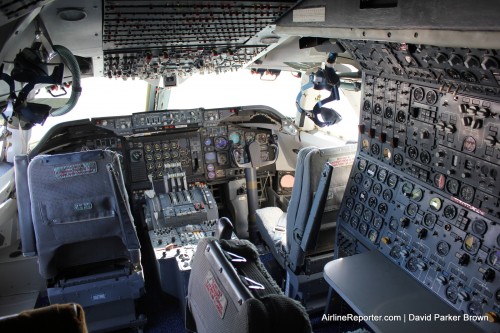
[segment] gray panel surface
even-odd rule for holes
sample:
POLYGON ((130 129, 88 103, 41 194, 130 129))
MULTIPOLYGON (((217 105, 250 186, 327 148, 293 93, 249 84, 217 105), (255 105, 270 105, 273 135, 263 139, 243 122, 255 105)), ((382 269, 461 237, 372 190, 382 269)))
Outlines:
POLYGON ((481 331, 471 323, 463 321, 463 315, 444 303, 437 297, 418 283, 377 251, 372 251, 332 261, 325 266, 324 275, 326 281, 359 315, 366 316, 374 315, 381 316, 387 315, 392 316, 401 315, 401 321, 367 321, 368 325, 376 332, 390 333, 395 332, 415 333, 428 332, 467 332, 472 333, 481 331), (459 316, 460 320, 456 321, 434 320, 434 314, 459 316), (411 315, 427 315, 431 314, 431 321, 409 321, 411 315))

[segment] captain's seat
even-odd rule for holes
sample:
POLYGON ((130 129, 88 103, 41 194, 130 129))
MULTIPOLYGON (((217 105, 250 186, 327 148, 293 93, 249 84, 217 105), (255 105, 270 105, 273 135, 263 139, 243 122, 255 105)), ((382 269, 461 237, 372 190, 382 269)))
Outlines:
POLYGON ((38 256, 39 272, 47 281, 47 291, 50 304, 71 302, 81 304, 85 311, 89 331, 104 331, 126 327, 141 327, 144 323, 143 317, 137 318, 135 311, 135 300, 144 294, 144 281, 140 259, 140 246, 133 221, 124 184, 119 155, 111 151, 96 150, 56 155, 38 155, 29 162, 27 156, 16 156, 15 163, 16 182, 20 229, 24 256, 38 256))
POLYGON ((336 219, 349 176, 356 150, 356 144, 351 144, 340 147, 328 148, 305 147, 298 152, 295 179, 287 212, 283 212, 279 207, 268 207, 256 210, 256 223, 262 237, 276 260, 287 272, 285 293, 290 297, 302 301, 308 311, 312 312, 322 309, 325 304, 328 285, 323 281, 322 273, 324 265, 333 258, 336 219), (324 189, 320 195, 315 195, 316 191, 324 189), (331 176, 331 182, 326 183, 331 176), (327 168, 324 163, 330 164, 327 168))

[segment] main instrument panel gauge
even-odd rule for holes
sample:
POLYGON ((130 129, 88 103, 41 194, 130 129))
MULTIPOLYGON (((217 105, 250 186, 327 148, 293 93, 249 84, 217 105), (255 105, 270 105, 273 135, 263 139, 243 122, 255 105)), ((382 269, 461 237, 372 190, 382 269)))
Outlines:
POLYGON ((414 204, 415 203, 411 203, 407 206, 406 211, 406 212, 408 216, 413 217, 417 214, 418 210, 418 205, 414 204))
POLYGON ((423 196, 423 190, 419 188, 416 188, 412 190, 411 195, 411 199, 417 202, 421 201, 423 196))
POLYGON ((154 150, 157 151, 161 151, 161 145, 159 143, 155 143, 154 146, 154 150))
POLYGON ((367 172, 367 174, 372 177, 374 177, 377 171, 377 166, 376 164, 372 164, 368 167, 367 172))
POLYGON ((473 301, 469 303, 467 307, 467 312, 471 315, 475 316, 479 316, 483 315, 483 312, 482 305, 480 302, 476 301, 473 301))
POLYGON ((388 173, 389 172, 385 169, 381 168, 378 173, 377 175, 377 179, 381 182, 384 182, 386 180, 388 173))
POLYGON ((431 162, 431 156, 429 152, 425 150, 423 150, 420 155, 420 160, 422 163, 427 165, 428 164, 431 162))
POLYGON ((151 154, 146 154, 146 156, 145 156, 147 161, 153 161, 154 159, 153 155, 151 154))
POLYGON ((162 153, 160 152, 157 153, 156 152, 154 156, 156 160, 161 160, 162 158, 162 153))
POLYGON ((434 90, 430 90, 426 93, 425 97, 425 101, 426 99, 427 104, 432 105, 436 103, 438 99, 438 95, 436 91, 434 90))
POLYGON ((371 108, 371 104, 370 101, 366 100, 365 100, 363 104, 363 111, 368 112, 369 112, 371 108))
POLYGON ((459 187, 459 183, 457 180, 453 179, 449 179, 447 182, 446 187, 447 191, 452 194, 456 195, 458 192, 459 187))
POLYGON ((408 155, 411 159, 416 160, 418 157, 419 152, 417 147, 413 146, 410 146, 408 149, 408 155))
POLYGON ((368 230, 368 225, 365 223, 360 223, 359 227, 358 228, 359 231, 361 235, 365 236, 368 230))
POLYGON ((394 218, 391 218, 390 222, 389 223, 389 228, 392 232, 396 232, 399 226, 399 225, 398 221, 394 218))
POLYGON ((214 164, 210 163, 209 165, 208 163, 206 167, 208 172, 216 170, 215 169, 215 168, 214 164))
POLYGON ((363 171, 366 169, 367 165, 367 160, 362 159, 358 162, 357 167, 358 165, 358 170, 363 171))
POLYGON ((253 132, 246 132, 245 135, 245 139, 246 143, 250 143, 254 141, 255 139, 255 133, 253 132))
POLYGON ((363 177, 361 173, 356 173, 353 178, 354 178, 354 181, 358 184, 360 184, 363 179, 363 177))
POLYGON ((170 159, 171 157, 171 156, 170 152, 166 151, 164 151, 163 154, 163 158, 166 159, 170 159))
POLYGON ((418 102, 420 102, 424 99, 425 93, 423 89, 424 88, 419 87, 414 90, 413 95, 414 99, 418 102))
POLYGON ((136 150, 135 150, 131 152, 131 157, 133 161, 137 162, 137 161, 141 160, 141 159, 143 155, 142 151, 136 150))
POLYGON ((380 194, 382 191, 382 185, 378 183, 374 184, 374 185, 372 190, 375 195, 380 195, 380 194))
POLYGON ((350 211, 348 210, 344 210, 341 215, 341 217, 344 221, 348 221, 348 220, 350 216, 350 211))
POLYGON ((211 146, 213 142, 212 139, 213 138, 207 137, 204 141, 204 145, 207 146, 211 146))
POLYGON ((376 198, 374 197, 370 197, 368 200, 368 204, 370 208, 374 209, 377 205, 377 203, 378 203, 376 198))
POLYGON ((156 169, 163 169, 164 166, 162 161, 157 161, 155 165, 156 169))
POLYGON ((368 238, 371 242, 375 244, 377 240, 378 236, 378 231, 371 229, 373 230, 370 230, 368 234, 368 238))
POLYGON ((444 209, 443 213, 444 217, 450 220, 454 219, 456 217, 457 213, 457 209, 455 206, 451 205, 447 205, 444 209))
POLYGON ((443 174, 437 173, 434 177, 434 185, 440 189, 444 189, 446 180, 446 178, 443 174))
POLYGON ((352 186, 350 189, 350 193, 352 196, 356 196, 358 192, 358 190, 357 186, 352 186))
POLYGON ((382 194, 384 200, 389 201, 392 199, 393 194, 391 190, 387 189, 385 191, 384 189, 383 196, 382 194))
POLYGON ((378 144, 374 143, 373 145, 372 143, 371 150, 372 154, 377 155, 381 154, 380 153, 380 146, 378 144))
POLYGON ((260 133, 256 135, 256 141, 260 144, 266 144, 268 142, 267 137, 267 135, 263 133, 260 133))
POLYGON ((363 205, 362 205, 358 203, 358 204, 355 205, 354 210, 355 214, 359 216, 362 214, 363 209, 363 205))
POLYGON ((442 201, 441 199, 437 197, 433 197, 430 201, 429 204, 430 207, 433 211, 437 211, 436 212, 440 210, 442 206, 442 201))
POLYGON ((472 136, 468 136, 464 139, 463 144, 463 150, 469 152, 474 152, 476 149, 476 141, 472 136))
POLYGON ((475 220, 474 220, 471 226, 472 231, 477 235, 479 235, 481 236, 485 234, 487 230, 487 223, 482 219, 477 219, 475 220))
POLYGON ((378 103, 377 103, 374 105, 373 112, 375 115, 380 115, 382 110, 382 108, 380 104, 378 103))
POLYGON ((471 186, 467 185, 463 185, 460 191, 460 196, 464 201, 469 202, 469 203, 473 201, 474 197, 474 190, 471 186))
POLYGON ((359 222, 359 218, 356 216, 352 216, 350 220, 350 224, 353 229, 357 229, 359 222))
POLYGON ((477 253, 477 252, 481 245, 481 241, 475 236, 471 234, 469 234, 465 237, 464 241, 463 246, 466 251, 473 254, 477 253))
POLYGON ((236 145, 239 144, 240 140, 240 134, 238 132, 234 131, 229 133, 229 137, 228 137, 231 142, 236 145))
POLYGON ((169 148, 170 147, 168 142, 164 142, 163 144, 162 142, 162 149, 164 150, 168 150, 169 148))
POLYGON ((378 230, 380 230, 383 224, 383 219, 380 217, 378 216, 377 215, 373 221, 373 226, 378 230))
POLYGON ((216 149, 222 149, 226 148, 226 147, 228 143, 227 139, 223 137, 216 137, 214 141, 216 149))
POLYGON ((401 257, 401 247, 398 245, 394 245, 389 254, 392 258, 396 259, 400 259, 401 257))
POLYGON ((384 112, 384 117, 387 119, 391 119, 393 115, 393 109, 390 107, 386 107, 385 111, 384 112))
POLYGON ((489 254, 488 259, 488 261, 491 266, 497 270, 500 270, 500 250, 496 249, 495 249, 489 254))
POLYGON ((425 226, 430 229, 433 228, 437 220, 437 216, 431 213, 427 213, 424 217, 423 222, 424 226, 425 226))
POLYGON ((414 186, 413 184, 407 181, 407 182, 404 183, 402 187, 402 193, 407 197, 411 197, 411 196, 414 186))
POLYGON ((388 178, 387 183, 389 187, 393 188, 397 185, 398 179, 398 178, 395 174, 391 174, 388 178))
POLYGON ((363 183, 363 188, 367 189, 365 190, 370 190, 373 184, 373 183, 372 179, 367 178, 363 183))
POLYGON ((170 146, 172 150, 173 149, 178 149, 179 147, 178 143, 176 142, 171 142, 170 146))
POLYGON ((363 213, 363 220, 369 223, 370 223, 373 216, 373 212, 371 210, 367 209, 365 209, 365 211, 363 213))
POLYGON ((365 202, 366 201, 368 197, 368 193, 366 191, 362 191, 359 195, 359 199, 361 202, 365 202))
POLYGON ((188 149, 184 148, 181 148, 180 151, 180 156, 184 156, 183 157, 188 155, 188 149))
POLYGON ((437 254, 441 256, 442 257, 447 256, 450 251, 451 246, 446 242, 445 241, 441 241, 437 244, 436 249, 437 254))
POLYGON ((171 153, 171 157, 174 158, 178 158, 179 156, 179 152, 177 151, 172 151, 171 153))
POLYGON ((399 112, 398 110, 396 117, 396 121, 400 123, 404 123, 406 120, 406 116, 405 112, 400 110, 399 112))
POLYGON ((218 152, 217 155, 217 163, 220 165, 226 165, 228 161, 228 157, 226 153, 224 152, 218 152))
POLYGON ((385 215, 388 211, 388 207, 387 204, 383 203, 381 203, 378 207, 378 211, 381 215, 385 215))
POLYGON ((394 155, 394 159, 393 159, 395 164, 399 166, 401 166, 403 164, 404 160, 402 155, 398 153, 394 155))
POLYGON ((147 153, 152 152, 153 149, 151 144, 145 144, 144 148, 147 153))
POLYGON ((354 199, 349 197, 349 198, 346 199, 346 206, 348 209, 352 209, 354 207, 354 203, 355 203, 354 199))

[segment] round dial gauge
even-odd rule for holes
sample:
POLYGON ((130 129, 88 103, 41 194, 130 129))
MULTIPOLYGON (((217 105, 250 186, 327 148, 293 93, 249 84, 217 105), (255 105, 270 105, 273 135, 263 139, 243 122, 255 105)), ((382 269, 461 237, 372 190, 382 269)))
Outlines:
POLYGON ((366 100, 365 100, 363 104, 363 111, 368 112, 371 110, 371 105, 370 101, 366 100))
POLYGON ((419 152, 417 148, 418 147, 412 146, 411 145, 408 149, 408 155, 411 159, 416 160, 418 157, 419 152))
POLYGON ((463 146, 463 150, 469 152, 474 152, 476 149, 476 141, 472 136, 468 136, 464 139, 463 146))
POLYGON ((169 144, 168 142, 164 142, 163 144, 162 142, 162 149, 164 150, 168 150, 169 148, 169 144))
POLYGON ((437 220, 437 216, 431 213, 427 213, 424 217, 423 222, 424 226, 425 226, 428 228, 433 228, 437 220))
POLYGON ((418 102, 420 102, 424 99, 425 93, 423 89, 424 88, 419 87, 414 90, 413 95, 414 99, 418 102))
POLYGON ((146 154, 146 160, 149 161, 153 161, 154 158, 152 154, 146 154))
POLYGON ((240 134, 237 132, 234 131, 230 133, 228 138, 232 143, 236 145, 239 144, 240 140, 240 134))
POLYGON ((447 242, 443 241, 441 241, 437 244, 436 248, 437 254, 443 257, 447 255, 450 251, 450 246, 447 242))
POLYGON ((418 265, 417 267, 418 261, 418 259, 414 257, 411 257, 407 262, 406 267, 409 271, 414 272, 418 270, 418 265))
POLYGON ((378 236, 378 231, 372 229, 372 230, 369 231, 368 236, 369 239, 372 243, 376 243, 378 236))
POLYGON ((222 137, 217 137, 214 141, 216 149, 223 149, 227 146, 228 142, 226 138, 222 137))
POLYGON ((204 144, 205 146, 209 146, 212 145, 212 138, 209 137, 204 140, 204 144))
POLYGON ((348 210, 344 210, 341 215, 341 217, 344 221, 348 221, 350 216, 350 211, 348 210))
POLYGON ((357 192, 358 194, 358 190, 357 186, 352 186, 350 189, 350 193, 352 196, 356 196, 357 192))
POLYGON ((451 205, 447 205, 444 209, 443 213, 444 217, 450 220, 454 219, 456 217, 457 213, 457 209, 456 207, 451 205))
POLYGON ((354 210, 355 214, 359 216, 359 214, 360 216, 363 210, 363 205, 362 205, 358 203, 358 204, 355 205, 354 210))
POLYGON ((489 254, 488 259, 488 261, 491 266, 497 270, 500 270, 500 250, 494 250, 489 254))
POLYGON ((254 141, 255 139, 255 133, 253 132, 248 132, 246 133, 245 134, 245 139, 246 143, 249 143, 254 141))
POLYGON ((460 198, 467 202, 472 202, 474 198, 474 190, 471 186, 467 185, 463 185, 460 191, 460 198))
POLYGON ((434 177, 434 185, 440 189, 444 189, 446 180, 446 177, 442 174, 437 173, 434 177))
POLYGON ((179 147, 178 143, 176 142, 171 142, 170 146, 172 150, 173 149, 178 149, 179 147))
POLYGON ((367 165, 367 160, 361 159, 358 163, 358 170, 363 171, 366 169, 367 165))
POLYGON ((441 209, 442 205, 442 200, 440 198, 436 197, 435 197, 430 200, 429 205, 432 210, 437 212, 438 211, 441 209))
POLYGON ((377 178, 380 182, 384 182, 388 174, 387 170, 382 168, 383 169, 380 169, 377 175, 377 178))
POLYGON ((164 159, 170 159, 171 155, 168 151, 165 151, 163 154, 164 159))
POLYGON ((370 197, 368 201, 368 204, 370 208, 374 209, 377 205, 377 203, 378 203, 376 198, 374 197, 370 197))
POLYGON ((215 169, 215 168, 214 164, 210 163, 211 164, 207 164, 207 167, 206 165, 208 171, 214 171, 215 169))
POLYGON ((387 201, 390 201, 391 200, 393 195, 391 190, 387 189, 385 191, 384 189, 383 195, 383 199, 387 201))
POLYGON ((385 111, 384 112, 384 117, 387 119, 391 119, 393 115, 393 109, 390 107, 386 107, 385 111))
POLYGON ((481 245, 481 241, 478 238, 471 234, 468 234, 465 238, 463 245, 465 250, 469 252, 470 253, 474 254, 477 252, 481 245))
POLYGON ((356 216, 352 216, 350 220, 350 225, 353 227, 351 228, 357 229, 359 222, 359 218, 356 216))
POLYGON ((368 193, 366 191, 362 191, 359 196, 359 200, 363 202, 365 202, 366 201, 368 197, 368 193))
POLYGON ((361 223, 358 228, 359 231, 361 235, 365 236, 368 230, 368 225, 365 223, 361 223))
POLYGON ((389 228, 392 232, 396 232, 399 226, 399 224, 397 220, 393 218, 392 217, 389 223, 389 228))
POLYGON ((394 155, 394 159, 393 159, 395 164, 399 166, 401 166, 403 163, 404 162, 403 157, 401 154, 398 153, 394 155))
POLYGON ((179 157, 179 152, 177 151, 173 151, 171 154, 172 158, 176 158, 179 157))
POLYGON ((387 183, 389 187, 393 188, 397 185, 398 179, 398 177, 396 175, 392 174, 388 177, 387 183))
POLYGON ((267 142, 267 135, 263 133, 260 133, 256 135, 256 139, 259 144, 266 144, 267 142))
POLYGON ((429 152, 424 150, 420 155, 420 161, 424 164, 429 164, 431 161, 431 156, 429 152))
POLYGON ((388 209, 388 208, 387 204, 383 203, 381 203, 378 207, 378 211, 381 215, 385 215, 387 213, 388 209))
POLYGON ((409 217, 413 217, 417 214, 418 210, 418 206, 416 204, 412 203, 411 203, 407 206, 406 211, 407 215, 411 216, 409 217))
POLYGON ((144 147, 145 151, 147 152, 151 152, 152 150, 153 149, 151 144, 146 144, 144 147))
POLYGON ((377 103, 374 105, 373 112, 375 115, 380 115, 382 110, 382 108, 380 104, 378 103, 377 103))
POLYGON ((481 316, 483 313, 482 304, 477 301, 473 301, 468 304, 467 309, 468 313, 471 315, 477 316, 481 316))
POLYGON ((357 172, 354 176, 354 181, 358 184, 360 184, 362 182, 363 178, 362 174, 358 173, 357 172))
POLYGON ((370 190, 373 183, 373 181, 372 180, 368 178, 369 179, 367 179, 363 182, 363 186, 366 190, 370 190))
POLYGON ((382 218, 377 216, 377 218, 376 216, 373 222, 373 226, 378 230, 380 230, 383 224, 383 220, 382 218))
POLYGON ((374 194, 379 195, 382 191, 382 185, 378 183, 374 184, 374 185, 372 190, 374 194))
POLYGON ((141 151, 136 150, 131 153, 131 157, 133 161, 137 161, 141 160, 141 159, 143 155, 142 151, 141 151))
POLYGON ((425 98, 427 103, 431 105, 435 104, 436 103, 438 99, 438 95, 436 91, 432 90, 430 90, 426 93, 425 98))
POLYGON ((446 292, 446 297, 450 302, 454 303, 457 301, 458 297, 458 289, 455 285, 451 285, 447 287, 446 292))
POLYGON ((423 194, 423 193, 422 189, 418 188, 416 188, 412 190, 411 195, 411 199, 418 202, 422 200, 423 194))
POLYGON ((372 144, 371 149, 372 154, 377 155, 381 154, 380 153, 380 146, 377 144, 372 144))
POLYGON ((373 212, 371 210, 367 209, 363 212, 363 220, 367 222, 371 222, 371 220, 373 216, 373 212))
POLYGON ((354 203, 355 203, 354 199, 349 197, 350 198, 347 198, 346 202, 346 206, 348 209, 352 209, 354 207, 354 203))
POLYGON ((398 110, 396 117, 396 121, 400 123, 404 123, 406 120, 406 116, 405 112, 400 110, 399 112, 398 110))
POLYGON ((449 179, 446 185, 446 188, 449 193, 456 195, 458 192, 459 187, 459 183, 457 180, 453 179, 449 179))
POLYGON ((487 224, 484 220, 480 219, 475 219, 477 220, 474 220, 471 227, 473 232, 477 235, 479 235, 481 236, 485 234, 487 230, 487 224))
POLYGON ((377 165, 373 164, 372 164, 368 167, 367 172, 367 174, 372 177, 374 177, 377 171, 377 165))
POLYGON ((391 250, 389 254, 392 258, 396 259, 400 259, 401 257, 401 247, 397 245, 395 245, 391 250))
POLYGON ((407 197, 411 197, 411 195, 413 191, 414 186, 413 184, 409 182, 405 182, 402 187, 402 193, 407 197))

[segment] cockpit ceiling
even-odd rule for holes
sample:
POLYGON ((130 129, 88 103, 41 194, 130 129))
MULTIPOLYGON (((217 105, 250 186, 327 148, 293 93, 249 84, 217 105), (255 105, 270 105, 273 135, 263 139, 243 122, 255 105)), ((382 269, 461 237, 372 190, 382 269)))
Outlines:
POLYGON ((147 1, 114 1, 104 0, 103 32, 104 74, 109 77, 156 79, 164 77, 187 76, 197 72, 210 73, 218 73, 236 70, 245 66, 268 47, 270 41, 260 38, 259 34, 269 29, 265 37, 273 36, 272 24, 293 6, 297 1, 147 1))

